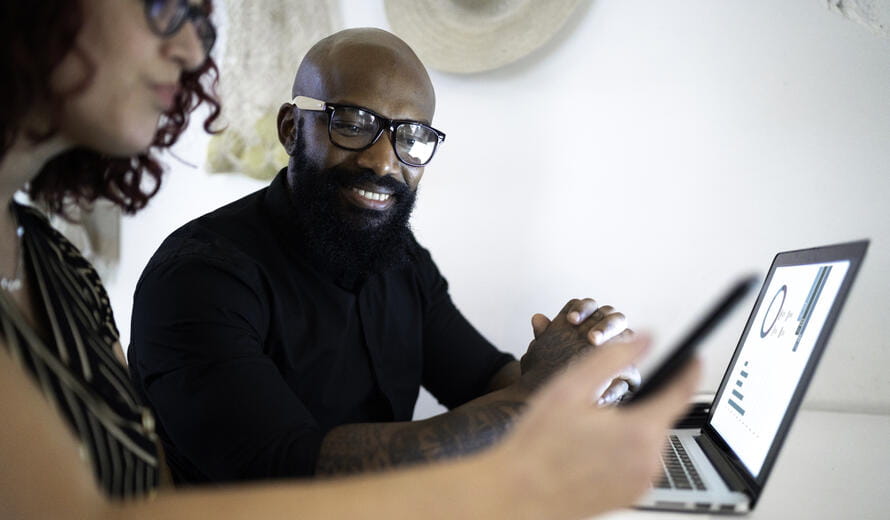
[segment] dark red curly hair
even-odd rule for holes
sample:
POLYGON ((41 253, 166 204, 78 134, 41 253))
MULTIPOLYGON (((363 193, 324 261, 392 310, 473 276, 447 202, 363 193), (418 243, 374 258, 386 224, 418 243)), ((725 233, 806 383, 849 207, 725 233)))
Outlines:
MULTIPOLYGON (((111 157, 83 148, 73 149, 61 154, 49 161, 27 187, 30 197, 45 204, 50 211, 64 215, 64 207, 71 203, 79 204, 91 202, 100 197, 110 199, 128 213, 133 213, 144 207, 160 187, 163 168, 152 152, 172 146, 188 125, 190 113, 203 103, 209 104, 210 112, 204 123, 205 130, 212 132, 211 126, 221 112, 215 91, 218 79, 218 68, 209 57, 199 69, 183 73, 173 108, 163 116, 149 151, 130 158, 111 157)), ((73 95, 87 86, 89 79, 75 91, 63 94, 53 93, 49 86, 51 73, 70 52, 76 52, 89 63, 89 58, 76 48, 76 39, 83 21, 83 12, 79 1, 64 0, 4 1, 0 5, 0 97, 0 161, 19 136, 23 119, 37 103, 47 103, 54 117, 58 118, 66 96, 73 95)), ((24 136, 36 142, 53 135, 52 129, 48 134, 24 136)), ((207 0, 204 5, 209 11, 211 5, 207 0)))

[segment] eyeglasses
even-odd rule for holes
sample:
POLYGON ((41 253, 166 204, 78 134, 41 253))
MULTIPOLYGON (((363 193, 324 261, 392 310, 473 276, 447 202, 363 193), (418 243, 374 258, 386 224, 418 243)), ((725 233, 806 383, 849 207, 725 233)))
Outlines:
POLYGON ((186 0, 145 0, 145 12, 150 28, 160 37, 169 38, 178 32, 187 21, 191 21, 201 42, 205 55, 208 55, 216 40, 216 30, 211 22, 205 9, 186 0))
POLYGON ((332 143, 341 148, 354 151, 364 150, 375 144, 384 131, 388 132, 396 157, 404 164, 417 167, 426 165, 432 158, 439 144, 445 140, 445 134, 421 122, 410 120, 395 120, 384 117, 366 108, 342 104, 335 104, 303 96, 296 96, 291 103, 301 110, 326 112, 329 116, 328 134, 332 143))

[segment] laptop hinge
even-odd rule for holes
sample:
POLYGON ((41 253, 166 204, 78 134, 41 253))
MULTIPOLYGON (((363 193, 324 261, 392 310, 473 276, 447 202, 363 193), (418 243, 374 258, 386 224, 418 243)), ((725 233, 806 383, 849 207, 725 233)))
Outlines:
POLYGON ((742 478, 737 474, 735 469, 727 462, 721 452, 706 435, 697 435, 693 437, 723 479, 731 490, 744 493, 750 497, 752 495, 751 490, 742 478))

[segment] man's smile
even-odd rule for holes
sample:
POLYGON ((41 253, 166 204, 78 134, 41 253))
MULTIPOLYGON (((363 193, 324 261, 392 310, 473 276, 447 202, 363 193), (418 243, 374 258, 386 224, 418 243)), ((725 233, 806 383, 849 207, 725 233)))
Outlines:
POLYGON ((383 211, 389 209, 395 202, 395 197, 385 189, 381 188, 371 189, 355 187, 343 187, 341 192, 347 200, 358 207, 379 211, 383 211))

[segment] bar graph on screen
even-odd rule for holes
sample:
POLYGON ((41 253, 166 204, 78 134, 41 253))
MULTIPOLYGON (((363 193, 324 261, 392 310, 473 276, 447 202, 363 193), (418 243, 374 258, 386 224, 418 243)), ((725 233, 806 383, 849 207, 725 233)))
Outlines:
POLYGON ((796 352, 813 310, 821 294, 832 268, 832 265, 825 265, 820 267, 812 284, 807 297, 801 310, 797 318, 798 322, 798 326, 794 334, 797 336, 791 352, 796 352))
POLYGON ((748 361, 745 361, 743 365, 746 369, 741 370, 739 374, 739 379, 736 380, 735 385, 738 388, 732 389, 731 393, 734 398, 728 399, 728 404, 741 415, 745 416, 745 410, 739 403, 744 400, 744 396, 740 390, 744 387, 744 382, 748 377, 749 374, 747 370, 748 365, 748 361))

